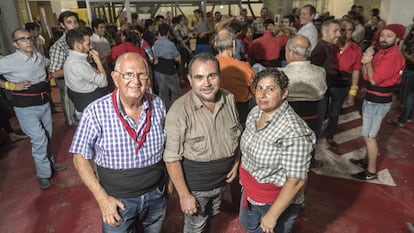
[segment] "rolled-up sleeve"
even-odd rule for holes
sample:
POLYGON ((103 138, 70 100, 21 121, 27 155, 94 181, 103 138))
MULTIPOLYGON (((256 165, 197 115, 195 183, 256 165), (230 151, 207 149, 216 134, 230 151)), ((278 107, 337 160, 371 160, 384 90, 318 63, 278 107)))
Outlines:
POLYGON ((173 110, 175 109, 170 109, 167 115, 166 119, 165 130, 167 135, 166 140, 165 148, 163 158, 165 162, 173 162, 177 161, 182 160, 183 154, 183 148, 185 128, 186 128, 185 123, 185 118, 173 110))
POLYGON ((288 178, 292 178, 305 179, 307 176, 309 169, 311 157, 311 152, 313 149, 313 143, 314 145, 313 139, 314 137, 312 133, 311 135, 307 135, 288 139, 283 142, 284 146, 284 149, 282 153, 282 157, 281 161, 282 165, 286 170, 286 174, 288 178))

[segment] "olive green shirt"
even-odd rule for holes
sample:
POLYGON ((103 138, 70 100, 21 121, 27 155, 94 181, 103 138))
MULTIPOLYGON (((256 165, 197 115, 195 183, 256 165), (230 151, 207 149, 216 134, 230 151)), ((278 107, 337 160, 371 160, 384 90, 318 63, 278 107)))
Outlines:
POLYGON ((164 162, 172 162, 179 161, 184 158, 195 161, 204 162, 230 157, 234 155, 239 142, 239 138, 241 134, 241 125, 239 124, 238 115, 234 100, 234 96, 227 91, 220 89, 218 93, 219 97, 215 105, 214 113, 212 112, 202 103, 193 90, 191 90, 174 102, 167 114, 165 128, 167 136, 164 157, 164 162))

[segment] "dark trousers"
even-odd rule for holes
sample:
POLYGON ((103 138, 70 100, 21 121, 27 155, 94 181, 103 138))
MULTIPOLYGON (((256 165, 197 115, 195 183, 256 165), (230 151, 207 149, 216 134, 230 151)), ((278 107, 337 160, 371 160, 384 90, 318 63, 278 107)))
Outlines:
MULTIPOLYGON (((326 101, 321 101, 326 98, 323 99, 318 101, 294 101, 288 102, 295 111, 307 124, 309 128, 313 130, 313 131, 318 138, 320 130, 322 124, 320 122, 320 114, 321 102, 325 105, 326 101)), ((315 148, 311 153, 312 158, 311 163, 313 163, 315 155, 315 148)), ((323 112, 324 116, 325 112, 323 112)), ((323 122, 323 118, 322 116, 322 120, 323 122)))
POLYGON ((342 106, 345 99, 348 93, 348 88, 346 87, 330 87, 328 91, 329 110, 328 115, 328 123, 326 131, 326 138, 329 139, 333 139, 338 123, 339 116, 342 109, 342 106))

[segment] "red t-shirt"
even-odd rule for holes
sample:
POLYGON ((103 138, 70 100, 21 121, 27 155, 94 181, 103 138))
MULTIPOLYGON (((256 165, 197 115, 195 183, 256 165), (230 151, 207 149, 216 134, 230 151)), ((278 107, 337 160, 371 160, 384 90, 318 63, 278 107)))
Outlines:
POLYGON ((360 47, 355 43, 351 41, 346 43, 347 44, 344 51, 338 51, 337 55, 338 63, 338 67, 340 71, 344 71, 350 73, 351 73, 356 70, 361 70, 362 68, 361 57, 362 59, 362 51, 360 47))
POLYGON ((271 32, 269 31, 264 31, 263 36, 254 40, 253 41, 249 49, 248 56, 257 60, 269 61, 278 59, 280 56, 280 52, 285 45, 286 45, 288 38, 286 34, 280 35, 282 36, 273 37, 271 32))
MULTIPOLYGON (((374 70, 373 79, 377 87, 378 86, 385 87, 389 86, 393 86, 399 84, 401 79, 401 74, 405 67, 405 59, 399 50, 399 46, 394 46, 387 49, 380 49, 374 56, 372 63, 374 70)), ((364 80, 369 80, 368 75, 364 75, 364 80)))

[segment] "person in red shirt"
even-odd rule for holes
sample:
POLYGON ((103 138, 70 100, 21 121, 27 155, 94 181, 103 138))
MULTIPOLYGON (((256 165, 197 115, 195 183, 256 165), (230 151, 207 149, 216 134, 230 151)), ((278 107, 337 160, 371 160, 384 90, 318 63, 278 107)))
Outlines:
POLYGON ((403 55, 399 50, 398 42, 404 37, 405 31, 405 26, 398 24, 391 24, 384 27, 380 35, 380 42, 381 48, 376 54, 373 46, 369 47, 364 53, 361 61, 363 65, 362 71, 365 84, 366 91, 362 109, 363 121, 362 132, 365 142, 367 150, 367 159, 358 160, 354 159, 349 160, 356 165, 365 168, 364 171, 351 175, 353 178, 361 180, 371 180, 377 178, 377 168, 376 163, 379 150, 376 137, 384 117, 391 108, 392 100, 392 94, 395 86, 399 84, 401 79, 401 74, 405 67, 405 59, 403 55))
POLYGON ((329 91, 330 95, 330 103, 328 116, 329 118, 326 133, 326 138, 330 148, 336 150, 339 146, 333 139, 336 129, 340 112, 342 108, 343 102, 347 99, 347 104, 352 105, 354 104, 354 98, 357 94, 360 71, 362 67, 361 62, 362 52, 360 48, 352 39, 352 34, 354 30, 354 24, 352 20, 346 20, 346 19, 341 22, 341 35, 338 41, 338 49, 335 50, 338 63, 337 64, 338 73, 336 77, 334 77, 330 83, 330 87, 329 91))
POLYGON ((248 51, 248 55, 250 60, 251 60, 251 64, 259 63, 266 67, 280 67, 281 63, 280 59, 279 59, 281 51, 287 43, 288 37, 285 33, 275 37, 273 36, 279 32, 279 29, 275 27, 274 21, 271 19, 267 19, 264 24, 266 29, 263 33, 263 36, 258 38, 253 41, 248 51))

